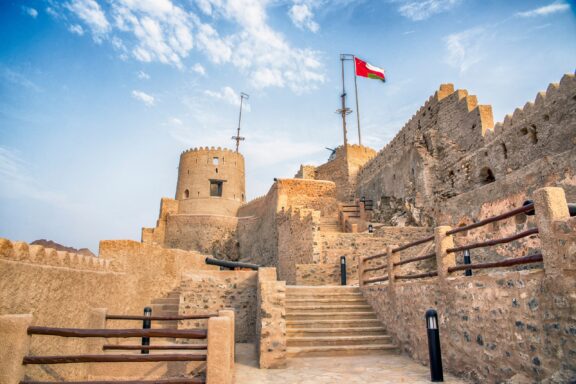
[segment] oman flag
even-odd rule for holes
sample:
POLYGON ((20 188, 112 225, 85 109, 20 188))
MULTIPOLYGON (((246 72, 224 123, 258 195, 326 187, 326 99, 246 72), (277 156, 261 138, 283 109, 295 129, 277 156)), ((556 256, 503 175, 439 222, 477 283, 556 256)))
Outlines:
POLYGON ((377 79, 381 80, 385 83, 385 77, 384 70, 380 68, 374 66, 354 56, 355 64, 355 69, 356 75, 373 79, 377 79))

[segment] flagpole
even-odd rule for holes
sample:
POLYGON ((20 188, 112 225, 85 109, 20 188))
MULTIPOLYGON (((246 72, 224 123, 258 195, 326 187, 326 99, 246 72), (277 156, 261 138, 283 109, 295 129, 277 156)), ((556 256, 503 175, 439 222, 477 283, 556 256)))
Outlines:
POLYGON ((353 56, 354 68, 354 81, 355 89, 356 109, 357 118, 358 136, 359 143, 360 147, 362 145, 361 138, 360 114, 359 110, 358 91, 357 84, 356 63, 355 56, 353 56))
POLYGON ((344 55, 340 55, 341 63, 342 88, 341 101, 341 109, 336 111, 342 115, 343 132, 344 142, 344 148, 347 152, 347 138, 346 119, 346 115, 351 112, 346 106, 345 97, 346 99, 345 83, 344 60, 345 60, 344 55))

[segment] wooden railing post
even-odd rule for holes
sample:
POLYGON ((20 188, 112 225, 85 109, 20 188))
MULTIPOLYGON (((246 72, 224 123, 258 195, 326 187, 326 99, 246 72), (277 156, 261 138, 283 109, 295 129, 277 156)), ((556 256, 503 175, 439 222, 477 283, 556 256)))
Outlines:
POLYGON ((453 235, 448 235, 445 233, 453 229, 449 226, 440 226, 435 228, 434 237, 435 235, 435 246, 436 258, 438 277, 443 283, 449 275, 448 268, 452 267, 456 265, 456 254, 447 252, 448 249, 454 247, 453 235))
POLYGON ((575 241, 574 234, 574 228, 567 227, 565 232, 555 224, 563 224, 560 222, 569 220, 570 216, 564 190, 556 187, 548 187, 539 189, 534 192, 534 205, 536 220, 541 241, 541 251, 543 258, 545 274, 559 274, 566 270, 572 270, 576 269, 576 252, 573 251, 566 240, 570 240, 575 241))
MULTIPOLYGON (((107 308, 92 308, 89 314, 88 324, 88 328, 95 329, 105 329, 107 324, 106 318, 107 312, 107 308)), ((90 355, 94 355, 102 353, 103 347, 106 342, 106 338, 89 338, 86 342, 86 353, 90 355)), ((109 373, 107 368, 99 364, 84 364, 88 376, 104 376, 109 373)))
POLYGON ((394 290, 395 278, 395 268, 394 264, 400 261, 400 253, 398 252, 394 253, 391 246, 388 246, 387 249, 388 274, 389 278, 388 279, 388 284, 390 288, 390 290, 394 290))
POLYGON ((28 328, 32 322, 32 314, 23 314, 21 315, 4 315, 0 316, 0 384, 18 384, 23 377, 26 368, 22 364, 23 359, 29 352, 30 337, 27 333, 28 328))
POLYGON ((218 315, 224 317, 228 317, 230 320, 230 330, 229 328, 231 342, 230 345, 230 368, 233 373, 234 371, 235 347, 235 314, 234 310, 230 308, 227 308, 219 311, 218 315))
POLYGON ((364 285, 364 263, 365 265, 364 259, 360 254, 357 259, 358 263, 358 276, 359 286, 361 289, 364 285))
POLYGON ((231 364, 230 359, 231 337, 230 333, 231 321, 229 317, 221 316, 216 317, 211 317, 208 321, 207 352, 206 379, 206 384, 231 384, 233 373, 230 368, 231 364))

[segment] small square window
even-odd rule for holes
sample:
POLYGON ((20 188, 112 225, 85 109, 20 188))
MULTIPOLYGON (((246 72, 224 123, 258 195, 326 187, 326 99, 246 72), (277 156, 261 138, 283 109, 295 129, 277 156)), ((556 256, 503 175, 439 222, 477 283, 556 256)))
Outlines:
POLYGON ((215 197, 221 197, 222 195, 223 183, 224 182, 215 180, 211 180, 210 183, 210 196, 215 197))
POLYGON ((212 161, 213 165, 218 165, 219 163, 219 158, 217 157, 213 157, 212 161))

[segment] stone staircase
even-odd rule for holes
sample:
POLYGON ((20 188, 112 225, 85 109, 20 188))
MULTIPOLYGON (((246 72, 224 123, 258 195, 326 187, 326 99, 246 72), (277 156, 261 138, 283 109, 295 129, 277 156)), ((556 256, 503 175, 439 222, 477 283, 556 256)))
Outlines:
MULTIPOLYGON (((155 316, 179 316, 180 294, 181 294, 179 289, 175 289, 167 294, 166 297, 161 298, 153 299, 150 306, 152 309, 152 314, 155 316)), ((157 321, 152 321, 152 328, 173 329, 178 329, 178 321, 157 321)))
POLYGON ((286 292, 287 351, 289 357, 333 355, 340 354, 389 353, 397 353, 398 349, 375 314, 372 308, 363 297, 358 287, 344 286, 288 286, 286 292))
POLYGON ((340 224, 338 218, 336 217, 321 217, 320 219, 320 223, 319 230, 323 232, 341 232, 340 224))

